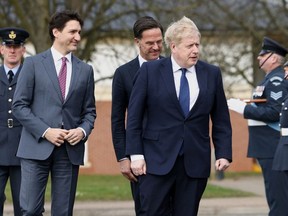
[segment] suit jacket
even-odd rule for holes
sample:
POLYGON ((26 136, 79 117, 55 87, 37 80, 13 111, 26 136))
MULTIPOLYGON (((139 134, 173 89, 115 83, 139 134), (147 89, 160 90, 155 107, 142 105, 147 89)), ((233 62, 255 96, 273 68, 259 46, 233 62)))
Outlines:
POLYGON ((218 67, 199 61, 196 63, 196 72, 199 89, 199 95, 194 105, 190 111, 187 117, 185 117, 180 106, 176 93, 172 68, 171 58, 165 58, 160 60, 151 62, 144 63, 140 69, 138 77, 132 91, 128 108, 128 112, 126 152, 127 155, 139 154, 143 154, 145 158, 148 173, 159 175, 165 175, 171 170, 179 154, 182 145, 183 143, 184 161, 187 174, 191 177, 200 178, 206 178, 210 175, 211 163, 210 130, 209 132, 209 119, 211 119, 212 125, 212 138, 215 149, 215 153, 216 159, 225 158, 232 161, 231 133, 231 127, 229 114, 226 100, 223 88, 221 73, 218 67), (142 122, 145 114, 145 128, 142 127, 142 122))
POLYGON ((14 116, 12 110, 12 104, 13 96, 16 88, 17 80, 21 69, 21 65, 19 68, 11 83, 8 81, 4 66, 1 66, 0 69, 0 123, 0 165, 11 166, 20 165, 20 160, 16 156, 17 151, 20 138, 22 129, 22 126, 18 120, 14 116), (13 119, 13 127, 8 129, 8 122, 7 124, 8 119, 13 119))
MULTIPOLYGON (((136 58, 121 66, 117 68, 114 74, 112 85, 112 110, 111 115, 112 137, 116 157, 118 161, 126 157, 125 148, 126 150, 126 125, 125 127, 126 110, 127 110, 132 89, 134 83, 137 78, 140 66, 138 55, 136 58)), ((163 55, 158 58, 163 58, 163 55)))
POLYGON ((42 137, 44 133, 49 127, 54 128, 58 128, 71 129, 79 127, 83 128, 86 133, 86 137, 74 146, 66 144, 67 153, 72 164, 79 165, 83 164, 84 152, 84 144, 88 136, 91 132, 94 126, 94 122, 96 117, 96 113, 94 93, 94 79, 92 67, 72 55, 72 76, 68 94, 63 104, 60 88, 54 63, 52 56, 51 49, 32 57, 27 57, 24 62, 22 70, 18 80, 18 84, 15 92, 13 104, 13 110, 14 114, 23 125, 23 129, 17 154, 18 157, 30 159, 44 160, 48 158, 52 152, 55 146, 42 137))
POLYGON ((138 56, 136 58, 125 64, 116 69, 113 79, 112 86, 112 107, 111 116, 112 136, 115 153, 118 161, 126 157, 125 151, 126 141, 126 131, 125 126, 126 110, 128 106, 129 100, 133 85, 133 81, 137 72, 140 67, 139 63, 138 56))

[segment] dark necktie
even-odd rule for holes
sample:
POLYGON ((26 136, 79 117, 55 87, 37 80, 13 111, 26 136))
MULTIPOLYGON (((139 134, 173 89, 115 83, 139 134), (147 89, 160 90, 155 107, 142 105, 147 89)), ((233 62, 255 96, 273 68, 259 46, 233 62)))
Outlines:
POLYGON ((62 57, 62 63, 60 71, 58 77, 60 87, 63 100, 64 102, 65 98, 66 82, 67 70, 66 59, 67 61, 66 57, 62 57))
POLYGON ((185 116, 185 117, 187 116, 189 112, 190 102, 190 94, 188 81, 186 77, 186 73, 187 69, 185 68, 181 68, 182 73, 180 81, 179 101, 182 109, 185 116))
POLYGON ((9 70, 8 75, 8 79, 9 83, 11 83, 13 79, 14 75, 13 71, 11 70, 9 70))

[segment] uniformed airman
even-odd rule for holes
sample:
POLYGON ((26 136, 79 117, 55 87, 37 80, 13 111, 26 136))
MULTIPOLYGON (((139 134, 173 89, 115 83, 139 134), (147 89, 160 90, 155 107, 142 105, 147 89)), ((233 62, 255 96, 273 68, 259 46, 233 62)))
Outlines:
POLYGON ((8 179, 10 180, 14 211, 14 215, 18 216, 22 215, 19 203, 19 196, 21 177, 20 159, 16 157, 16 154, 22 129, 21 125, 13 115, 11 106, 12 104, 13 97, 17 82, 17 78, 20 72, 22 59, 26 50, 24 45, 25 41, 29 36, 29 34, 25 29, 10 27, 9 28, 0 28, 0 36, 2 39, 0 50, 3 57, 3 64, 0 68, 0 132, 1 130, 0 137, 0 215, 2 216, 3 214, 4 203, 6 199, 5 194, 5 189, 8 179))
POLYGON ((248 157, 255 158, 260 165, 264 179, 266 196, 270 211, 269 212, 269 216, 281 216, 277 201, 278 195, 281 190, 283 190, 283 185, 278 180, 279 176, 279 172, 272 170, 273 158, 280 138, 279 115, 284 100, 287 95, 288 89, 288 81, 284 79, 285 75, 283 65, 285 61, 285 57, 288 51, 285 47, 269 37, 264 37, 262 48, 258 56, 259 66, 266 74, 264 79, 255 89, 253 93, 253 101, 263 99, 262 102, 258 102, 247 104, 242 100, 233 98, 228 100, 229 109, 237 112, 243 115, 245 119, 248 119, 249 136, 248 157))

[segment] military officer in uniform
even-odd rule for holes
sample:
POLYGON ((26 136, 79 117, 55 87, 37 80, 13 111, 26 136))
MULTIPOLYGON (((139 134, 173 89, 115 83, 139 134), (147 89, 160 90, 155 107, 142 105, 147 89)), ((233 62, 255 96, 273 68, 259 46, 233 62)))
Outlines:
POLYGON ((264 80, 255 88, 253 95, 253 100, 256 102, 247 104, 239 99, 232 98, 228 100, 229 109, 237 112, 243 115, 245 119, 248 119, 249 136, 248 157, 256 158, 261 167, 265 186, 266 197, 270 211, 269 212, 269 216, 279 216, 277 213, 277 207, 276 197, 279 190, 282 190, 282 185, 277 182, 278 173, 272 170, 273 157, 280 137, 279 118, 279 114, 281 110, 282 103, 287 94, 288 88, 287 82, 284 78, 285 74, 283 69, 283 65, 285 61, 285 57, 288 51, 282 45, 268 37, 264 37, 262 48, 258 56, 259 66, 266 74, 264 80), (257 102, 258 99, 262 99, 262 102, 257 102))
MULTIPOLYGON (((273 170, 274 170, 279 173, 278 176, 278 181, 283 187, 281 188, 283 189, 278 191, 277 196, 276 198, 279 211, 277 212, 277 216, 288 216, 287 199, 288 201, 288 97, 286 96, 285 100, 283 103, 282 109, 280 115, 280 134, 281 136, 274 157, 273 166, 273 170)), ((288 79, 288 60, 284 65, 285 74, 285 78, 288 79)))
POLYGON ((19 196, 21 176, 20 160, 16 156, 16 154, 20 138, 22 127, 15 117, 14 117, 11 109, 13 97, 17 82, 17 78, 20 72, 22 59, 25 52, 24 41, 29 37, 29 33, 23 29, 11 27, 13 28, 4 28, 0 29, 0 37, 2 38, 1 53, 3 57, 3 64, 0 68, 0 132, 1 130, 0 137, 0 216, 4 215, 3 214, 4 203, 6 198, 4 192, 8 180, 10 177, 10 181, 14 211, 14 216, 22 216, 19 204, 19 196))

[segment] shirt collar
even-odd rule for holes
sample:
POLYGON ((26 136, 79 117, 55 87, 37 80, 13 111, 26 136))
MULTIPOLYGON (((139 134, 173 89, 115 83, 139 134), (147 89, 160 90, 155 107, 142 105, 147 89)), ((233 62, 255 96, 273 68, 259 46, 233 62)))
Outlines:
MULTIPOLYGON (((173 74, 174 72, 178 72, 181 68, 175 60, 171 54, 172 69, 173 70, 173 74)), ((195 65, 191 66, 190 68, 186 68, 188 73, 190 71, 191 72, 195 71, 195 65)))
MULTIPOLYGON (((139 53, 138 58, 138 60, 141 68, 141 65, 145 62, 147 62, 146 58, 145 60, 139 53)), ((158 56, 157 61, 159 58, 158 56)))
POLYGON ((141 66, 144 62, 147 62, 146 58, 145 60, 139 53, 138 57, 140 68, 141 66))
POLYGON ((12 71, 14 74, 15 76, 16 74, 17 73, 20 66, 20 65, 17 66, 13 68, 12 69, 7 67, 4 63, 4 68, 7 75, 8 75, 8 73, 11 69, 12 71))
POLYGON ((60 60, 63 58, 61 57, 66 57, 69 63, 70 61, 71 63, 72 54, 71 52, 64 56, 52 46, 51 49, 52 56, 55 62, 60 60))

